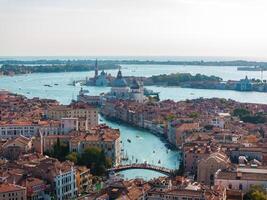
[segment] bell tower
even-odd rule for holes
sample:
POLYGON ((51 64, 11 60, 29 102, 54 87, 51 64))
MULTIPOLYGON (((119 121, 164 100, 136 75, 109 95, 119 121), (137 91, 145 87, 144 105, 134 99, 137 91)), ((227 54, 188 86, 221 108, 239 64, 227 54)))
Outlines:
POLYGON ((95 74, 94 78, 96 79, 98 75, 98 62, 96 58, 95 65, 95 74))

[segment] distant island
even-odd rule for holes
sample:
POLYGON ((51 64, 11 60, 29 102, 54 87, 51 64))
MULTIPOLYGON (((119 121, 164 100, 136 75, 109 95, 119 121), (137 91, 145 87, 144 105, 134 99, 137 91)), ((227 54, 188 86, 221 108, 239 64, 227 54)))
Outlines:
POLYGON ((249 79, 247 76, 243 79, 238 80, 240 81, 233 80, 223 81, 222 78, 215 76, 208 76, 200 74, 192 75, 188 73, 175 73, 167 75, 166 74, 154 76, 147 78, 144 79, 144 85, 149 86, 147 85, 169 86, 177 86, 185 88, 208 89, 225 90, 248 91, 267 92, 267 84, 266 80, 253 79, 249 79))
POLYGON ((193 75, 189 73, 178 73, 155 75, 150 77, 134 76, 126 76, 122 77, 120 69, 120 77, 115 77, 108 73, 103 70, 99 75, 98 68, 99 70, 97 63, 95 63, 95 73, 94 77, 88 77, 84 80, 73 81, 72 85, 76 85, 78 83, 81 85, 106 87, 104 86, 114 86, 117 78, 123 79, 123 86, 130 86, 134 80, 135 81, 140 82, 141 85, 148 86, 156 85, 159 86, 177 86, 185 88, 208 89, 225 90, 248 91, 267 92, 267 84, 266 80, 254 79, 250 79, 246 76, 245 78, 238 81, 234 80, 223 81, 222 77, 213 76, 215 75, 209 76, 203 74, 199 74, 193 75))
MULTIPOLYGON (((0 60, 0 65, 2 65, 0 69, 0 74, 5 75, 10 75, 32 73, 38 73, 61 72, 68 72, 89 71, 94 70, 95 60, 61 60, 57 59, 53 60, 47 60, 29 60, 27 61, 23 60, 0 60)), ((240 60, 228 61, 202 61, 204 60, 196 61, 166 61, 144 60, 99 60, 98 65, 100 70, 107 69, 115 69, 122 65, 184 65, 207 66, 237 66, 238 70, 255 71, 263 70, 267 70, 267 62, 261 62, 240 60)))
POLYGON ((257 66, 251 67, 248 66, 244 67, 238 67, 237 70, 240 71, 267 71, 267 66, 257 66))
POLYGON ((173 86, 185 86, 188 84, 193 84, 194 82, 198 84, 204 82, 205 84, 209 82, 213 83, 217 83, 223 81, 223 79, 219 77, 215 76, 209 76, 201 74, 191 75, 193 74, 187 73, 174 73, 167 75, 168 74, 156 75, 155 75, 146 79, 145 78, 144 85, 154 85, 173 86))
MULTIPOLYGON (((5 75, 30 74, 28 73, 47 73, 68 72, 75 72, 86 71, 90 71, 94 70, 95 62, 96 61, 65 61, 67 62, 61 61, 56 61, 58 60, 54 61, 30 61, 24 62, 26 61, 21 61, 21 63, 18 61, 5 61, 3 65, 1 66, 0 70, 0 74, 5 75)), ((120 67, 119 66, 118 64, 109 63, 105 62, 100 62, 98 65, 100 70, 112 69, 116 69, 120 67)))

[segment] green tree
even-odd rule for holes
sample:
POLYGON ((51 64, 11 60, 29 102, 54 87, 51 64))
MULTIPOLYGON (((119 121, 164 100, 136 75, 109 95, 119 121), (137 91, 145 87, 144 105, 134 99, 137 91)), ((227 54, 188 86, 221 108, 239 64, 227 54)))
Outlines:
POLYGON ((107 168, 111 166, 110 160, 106 158, 104 151, 101 149, 96 147, 86 148, 85 150, 82 154, 78 162, 78 164, 87 166, 88 167, 91 169, 92 174, 97 175, 102 175, 105 173, 106 169, 107 168))
POLYGON ((267 200, 267 193, 264 187, 259 185, 254 185, 253 187, 252 185, 248 193, 245 194, 244 199, 245 200, 267 200))
POLYGON ((234 116, 237 116, 241 118, 241 117, 250 115, 250 112, 246 109, 240 108, 238 108, 234 110, 233 113, 234 116))
POLYGON ((76 164, 77 164, 79 159, 79 155, 75 152, 71 152, 73 153, 69 153, 66 157, 66 159, 71 161, 75 163, 76 164))
POLYGON ((194 118, 195 119, 199 117, 199 113, 195 112, 191 112, 189 115, 190 118, 194 118))
POLYGON ((51 151, 49 151, 45 152, 46 155, 56 158, 61 161, 64 161, 66 156, 69 154, 69 145, 67 143, 61 142, 59 138, 58 137, 56 143, 53 147, 51 151))

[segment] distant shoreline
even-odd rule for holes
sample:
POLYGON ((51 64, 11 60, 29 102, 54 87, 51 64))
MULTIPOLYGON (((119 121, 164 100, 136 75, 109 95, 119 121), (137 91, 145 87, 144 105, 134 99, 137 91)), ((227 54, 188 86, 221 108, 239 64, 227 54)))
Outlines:
MULTIPOLYGON (((249 66, 253 67, 258 66, 264 67, 263 66, 267 67, 267 62, 257 61, 238 60, 212 61, 197 60, 187 61, 186 60, 182 61, 169 60, 165 61, 161 60, 151 60, 149 59, 145 60, 131 59, 133 60, 119 59, 102 59, 97 61, 100 64, 118 64, 116 65, 125 64, 140 64, 144 65, 148 64, 163 65, 189 65, 210 66, 249 66)), ((95 60, 91 59, 75 59, 71 60, 67 59, 50 59, 28 60, 19 60, 8 59, 4 60, 0 60, 0 64, 5 65, 5 64, 16 65, 62 65, 70 63, 71 64, 86 64, 90 65, 94 64, 95 60)))
MULTIPOLYGON (((65 72, 69 72, 90 71, 94 69, 95 60, 61 60, 57 59, 53 60, 47 60, 42 60, 0 60, 0 74, 5 75, 12 75, 34 73, 65 72)), ((196 61, 172 61, 140 60, 98 60, 99 70, 106 69, 114 69, 119 68, 120 65, 179 65, 188 66, 186 65, 195 66, 236 66, 238 70, 263 69, 267 69, 267 62, 247 61, 243 60, 223 61, 202 61, 204 60, 196 61)))

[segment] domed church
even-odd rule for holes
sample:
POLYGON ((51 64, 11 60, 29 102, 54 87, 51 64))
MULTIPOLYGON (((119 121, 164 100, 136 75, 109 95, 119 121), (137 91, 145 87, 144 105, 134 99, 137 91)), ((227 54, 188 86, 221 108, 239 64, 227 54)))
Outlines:
POLYGON ((111 94, 117 98, 127 98, 129 96, 130 88, 128 86, 127 81, 123 78, 122 73, 120 68, 117 75, 117 76, 113 82, 112 83, 111 94))
POLYGON ((116 77, 113 81, 111 85, 112 85, 111 92, 105 97, 115 99, 131 100, 136 101, 142 103, 146 97, 145 98, 144 93, 143 84, 140 83, 134 78, 129 88, 127 81, 123 78, 122 73, 120 68, 119 70, 116 77))

